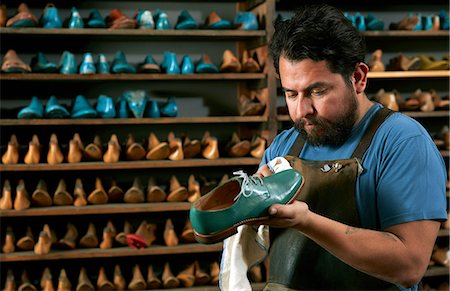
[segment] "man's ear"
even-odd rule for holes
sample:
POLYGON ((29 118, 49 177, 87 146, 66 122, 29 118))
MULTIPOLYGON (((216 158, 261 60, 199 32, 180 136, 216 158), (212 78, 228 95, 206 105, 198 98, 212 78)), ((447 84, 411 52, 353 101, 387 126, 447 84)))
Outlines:
POLYGON ((363 93, 367 85, 367 75, 369 71, 369 70, 368 66, 364 63, 361 62, 356 65, 356 68, 352 76, 354 83, 355 90, 357 94, 363 93))

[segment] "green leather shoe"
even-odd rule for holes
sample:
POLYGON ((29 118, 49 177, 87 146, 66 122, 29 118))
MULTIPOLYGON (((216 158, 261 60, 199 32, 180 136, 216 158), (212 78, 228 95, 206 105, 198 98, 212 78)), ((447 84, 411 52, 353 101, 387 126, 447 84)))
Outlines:
POLYGON ((293 169, 288 169, 263 178, 248 175, 242 171, 235 172, 236 177, 232 178, 218 186, 192 204, 190 211, 190 218, 196 240, 202 243, 216 243, 236 233, 238 226, 245 224, 257 224, 258 222, 268 218, 268 208, 273 204, 289 204, 298 196, 301 191, 303 184, 303 179, 301 174, 293 169))

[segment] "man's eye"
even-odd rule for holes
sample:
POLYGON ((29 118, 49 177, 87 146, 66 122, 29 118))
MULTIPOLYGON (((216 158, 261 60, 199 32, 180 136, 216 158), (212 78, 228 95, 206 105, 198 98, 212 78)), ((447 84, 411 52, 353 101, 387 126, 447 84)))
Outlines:
POLYGON ((316 96, 321 96, 321 95, 325 94, 326 90, 324 89, 314 89, 311 91, 311 95, 316 96))
POLYGON ((292 92, 285 92, 285 96, 290 99, 295 99, 297 95, 296 93, 292 92))

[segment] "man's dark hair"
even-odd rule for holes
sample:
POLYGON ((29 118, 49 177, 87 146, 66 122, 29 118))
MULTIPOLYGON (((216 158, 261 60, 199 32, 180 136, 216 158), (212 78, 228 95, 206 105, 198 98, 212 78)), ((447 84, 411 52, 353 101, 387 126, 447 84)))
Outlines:
POLYGON ((341 74, 345 81, 349 81, 350 76, 354 71, 357 63, 364 62, 366 52, 365 41, 359 32, 343 14, 341 11, 334 7, 324 4, 318 5, 309 5, 297 10, 293 17, 287 20, 279 18, 274 22, 275 32, 270 44, 270 52, 273 58, 275 70, 279 75, 279 58, 282 56, 291 61, 300 61, 306 59, 310 59, 314 61, 320 61, 325 60, 331 72, 341 74))

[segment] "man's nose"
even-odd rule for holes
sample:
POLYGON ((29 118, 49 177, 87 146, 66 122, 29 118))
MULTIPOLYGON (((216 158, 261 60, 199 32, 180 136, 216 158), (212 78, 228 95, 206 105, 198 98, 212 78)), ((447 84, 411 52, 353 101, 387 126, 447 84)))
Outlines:
POLYGON ((299 99, 298 97, 296 110, 299 118, 304 118, 313 113, 314 111, 312 102, 310 98, 306 98, 302 96, 301 95, 299 99))

